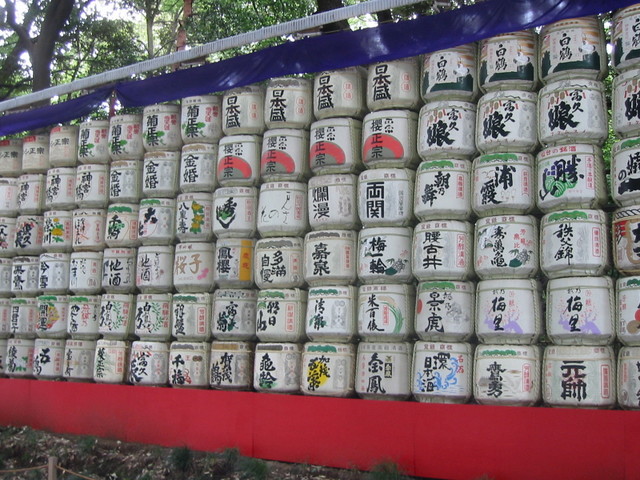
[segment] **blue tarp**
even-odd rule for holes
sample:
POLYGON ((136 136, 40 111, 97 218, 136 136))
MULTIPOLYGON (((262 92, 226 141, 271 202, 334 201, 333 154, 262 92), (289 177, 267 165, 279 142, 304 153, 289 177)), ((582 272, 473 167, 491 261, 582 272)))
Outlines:
POLYGON ((636 3, 632 0, 489 0, 478 4, 443 13, 395 23, 382 24, 377 27, 355 31, 345 31, 291 42, 227 60, 136 81, 123 81, 67 102, 0 117, 0 136, 7 135, 66 122, 89 114, 114 91, 123 107, 136 107, 178 99, 190 96, 222 91, 276 77, 293 74, 310 73, 414 56, 479 40, 503 33, 528 29, 564 19, 604 13, 636 3))

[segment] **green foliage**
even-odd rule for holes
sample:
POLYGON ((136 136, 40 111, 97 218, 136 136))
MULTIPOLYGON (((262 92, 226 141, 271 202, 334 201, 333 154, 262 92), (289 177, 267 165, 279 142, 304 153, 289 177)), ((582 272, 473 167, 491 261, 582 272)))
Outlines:
POLYGON ((192 463, 193 458, 191 450, 186 447, 177 447, 172 450, 170 456, 169 460, 171 467, 177 471, 181 472, 185 472, 188 470, 192 463))
POLYGON ((407 478, 395 462, 387 460, 388 461, 383 461, 374 466, 369 474, 369 480, 402 480, 407 478))
POLYGON ((97 443, 97 439, 92 436, 81 436, 78 440, 77 444, 79 451, 83 454, 87 454, 91 453, 94 449, 97 443))
POLYGON ((247 479, 263 480, 267 478, 269 471, 268 464, 264 461, 259 459, 247 457, 242 457, 239 462, 238 470, 240 471, 242 479, 247 479))

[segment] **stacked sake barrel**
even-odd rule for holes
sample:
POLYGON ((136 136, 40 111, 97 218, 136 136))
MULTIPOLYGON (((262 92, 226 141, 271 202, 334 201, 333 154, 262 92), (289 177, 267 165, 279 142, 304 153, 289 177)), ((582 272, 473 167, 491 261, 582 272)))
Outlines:
POLYGON ((637 34, 640 5, 633 5, 615 12, 613 18, 612 41, 613 45, 612 64, 618 74, 614 79, 612 97, 613 108, 612 125, 618 140, 612 147, 611 170, 611 196, 618 208, 613 214, 612 225, 613 253, 614 265, 621 276, 617 279, 615 303, 617 339, 624 345, 618 352, 617 385, 618 404, 625 409, 640 409, 640 338, 638 306, 640 302, 640 270, 638 266, 640 261, 638 227, 640 223, 640 172, 636 167, 640 158, 640 112, 637 107, 640 96, 640 86, 638 80, 640 64, 640 42, 637 34))

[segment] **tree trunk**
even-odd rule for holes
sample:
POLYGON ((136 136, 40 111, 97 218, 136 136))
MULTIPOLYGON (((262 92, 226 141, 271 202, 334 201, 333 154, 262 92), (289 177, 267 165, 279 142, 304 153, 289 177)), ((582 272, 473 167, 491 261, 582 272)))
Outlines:
MULTIPOLYGON (((318 13, 340 8, 344 7, 343 0, 317 0, 318 9, 317 9, 316 13, 318 13)), ((321 27, 321 33, 329 33, 342 30, 349 30, 350 28, 349 24, 347 20, 343 20, 326 24, 321 27)))

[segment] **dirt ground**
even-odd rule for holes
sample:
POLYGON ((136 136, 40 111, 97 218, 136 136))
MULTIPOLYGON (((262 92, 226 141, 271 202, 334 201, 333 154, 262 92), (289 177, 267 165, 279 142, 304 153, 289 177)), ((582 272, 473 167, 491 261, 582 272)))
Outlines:
POLYGON ((7 470, 46 465, 50 456, 57 457, 59 466, 83 476, 58 471, 58 480, 78 480, 84 478, 96 480, 217 480, 267 479, 282 480, 290 479, 305 480, 406 480, 418 478, 403 475, 394 463, 381 463, 368 472, 330 468, 304 464, 291 464, 243 457, 235 450, 227 450, 220 452, 199 452, 183 448, 168 448, 128 443, 91 437, 53 434, 24 427, 0 427, 0 479, 23 480, 47 479, 46 469, 21 472, 1 473, 7 470))

